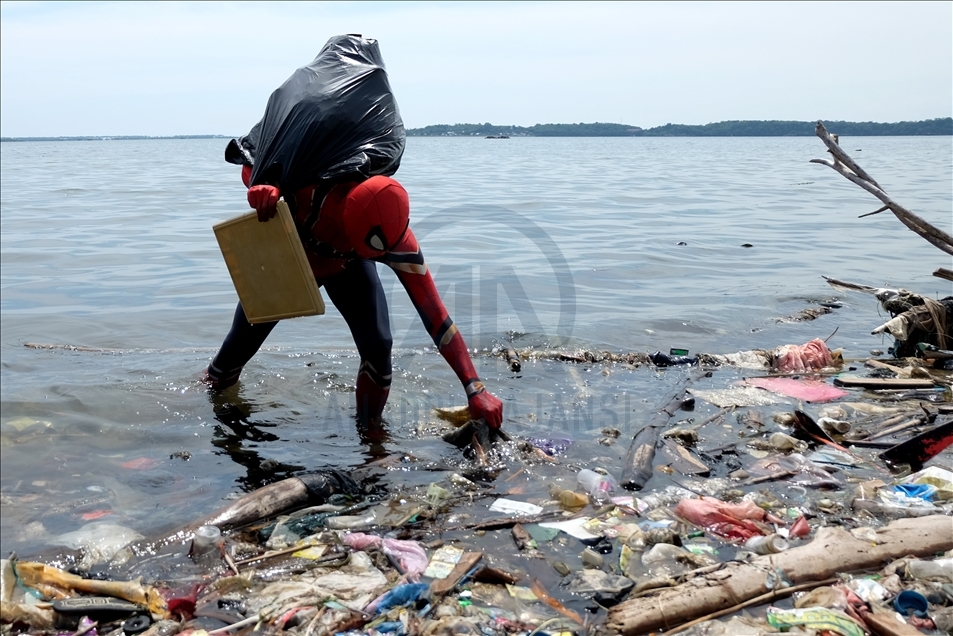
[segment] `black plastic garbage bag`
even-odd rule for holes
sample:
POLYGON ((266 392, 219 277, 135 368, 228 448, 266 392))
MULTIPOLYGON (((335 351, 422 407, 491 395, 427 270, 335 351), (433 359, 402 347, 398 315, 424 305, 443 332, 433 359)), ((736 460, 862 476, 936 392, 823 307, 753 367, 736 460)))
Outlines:
POLYGON ((476 441, 483 449, 498 441, 511 441, 511 437, 500 428, 494 429, 488 426, 483 418, 476 420, 470 420, 458 428, 443 435, 442 440, 462 449, 470 447, 476 441))
POLYGON ((252 166, 251 185, 268 184, 277 186, 282 192, 292 192, 303 187, 350 176, 365 177, 394 174, 398 168, 405 144, 405 132, 396 101, 392 93, 377 41, 356 34, 331 37, 311 63, 296 70, 269 98, 263 118, 243 137, 230 141, 225 152, 226 162, 252 166))
POLYGON ((332 469, 327 469, 298 475, 298 479, 303 482, 307 489, 310 504, 315 505, 325 504, 333 495, 358 496, 361 492, 360 486, 346 473, 332 469))

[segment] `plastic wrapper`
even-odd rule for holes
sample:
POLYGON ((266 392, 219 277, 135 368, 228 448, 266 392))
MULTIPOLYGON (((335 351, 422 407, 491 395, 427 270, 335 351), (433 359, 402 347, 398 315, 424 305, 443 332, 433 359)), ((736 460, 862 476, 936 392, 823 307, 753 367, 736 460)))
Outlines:
POLYGON ((785 631, 796 626, 802 626, 811 630, 820 631, 826 630, 844 636, 865 636, 865 629, 853 619, 843 612, 821 607, 811 607, 787 610, 771 607, 767 611, 767 621, 771 626, 785 631))
POLYGON ((356 35, 343 35, 330 38, 312 62, 298 69, 270 96, 263 117, 247 135, 229 142, 225 154, 226 161, 252 166, 251 185, 272 184, 285 193, 324 181, 394 174, 398 168, 405 144, 405 130, 388 79, 377 41, 356 35))

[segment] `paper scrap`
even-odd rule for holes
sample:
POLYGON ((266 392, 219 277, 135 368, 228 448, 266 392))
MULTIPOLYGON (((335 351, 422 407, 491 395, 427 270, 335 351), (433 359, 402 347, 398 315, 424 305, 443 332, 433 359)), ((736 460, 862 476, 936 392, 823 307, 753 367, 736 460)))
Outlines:
POLYGON ((490 507, 490 511, 512 514, 539 515, 543 510, 543 508, 535 504, 502 498, 494 501, 490 507))
POLYGON ((585 517, 578 518, 562 521, 540 523, 540 527, 554 528, 566 533, 580 540, 593 540, 598 539, 600 535, 593 534, 584 528, 584 525, 592 519, 585 517))
POLYGON ((539 599, 530 588, 510 584, 506 584, 506 587, 510 595, 517 600, 528 601, 535 601, 539 599))
POLYGON ((448 577, 464 553, 463 549, 448 545, 441 547, 435 552, 423 574, 428 577, 439 579, 444 579, 448 577))
POLYGON ((328 546, 326 545, 314 545, 297 551, 292 554, 292 556, 302 558, 316 560, 322 557, 327 552, 328 546))

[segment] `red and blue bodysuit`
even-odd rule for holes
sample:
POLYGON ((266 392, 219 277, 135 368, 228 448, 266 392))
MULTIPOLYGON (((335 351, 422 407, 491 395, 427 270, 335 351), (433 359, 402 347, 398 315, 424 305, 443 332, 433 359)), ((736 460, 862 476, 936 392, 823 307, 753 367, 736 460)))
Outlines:
MULTIPOLYGON (((503 404, 486 390, 475 369, 465 343, 442 302, 414 234, 409 227, 409 205, 406 192, 397 181, 380 175, 361 182, 352 181, 302 189, 285 198, 295 218, 313 273, 349 326, 361 358, 356 387, 357 416, 362 424, 377 424, 386 403, 392 379, 392 340, 386 299, 375 263, 388 264, 405 288, 434 344, 453 369, 466 391, 471 419, 483 418, 493 428, 501 426, 503 404)), ((212 388, 223 388, 235 383, 247 361, 256 353, 277 322, 250 325, 239 302, 229 334, 207 371, 212 388)), ((249 188, 248 202, 259 211, 259 219, 265 221, 273 215, 278 196, 277 188, 266 185, 249 188)), ((250 170, 242 171, 246 184, 250 170)))

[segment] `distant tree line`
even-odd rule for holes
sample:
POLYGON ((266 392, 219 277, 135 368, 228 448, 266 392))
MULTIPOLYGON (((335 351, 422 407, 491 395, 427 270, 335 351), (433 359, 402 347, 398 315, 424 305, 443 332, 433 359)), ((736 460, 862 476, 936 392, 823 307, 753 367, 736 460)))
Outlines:
MULTIPOLYGON (((720 122, 703 125, 668 124, 654 128, 644 129, 632 125, 608 123, 542 124, 527 127, 484 124, 434 125, 407 130, 408 136, 492 136, 577 137, 720 137, 743 136, 749 137, 770 136, 813 136, 816 122, 786 121, 775 120, 769 121, 742 120, 720 122)), ((890 136, 953 135, 953 117, 918 121, 890 123, 831 121, 824 122, 828 129, 844 136, 890 136)))

